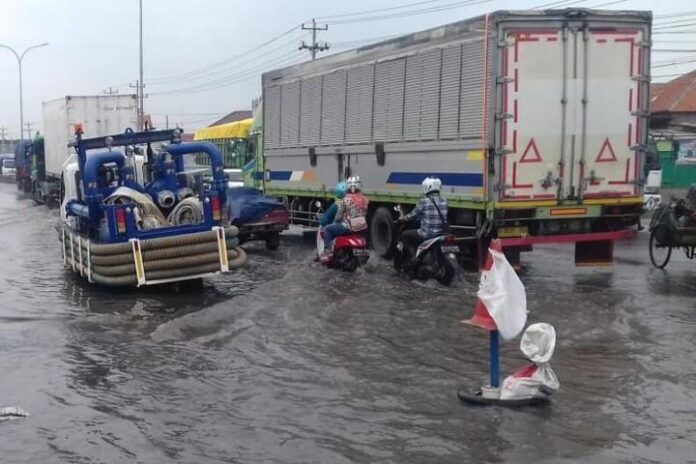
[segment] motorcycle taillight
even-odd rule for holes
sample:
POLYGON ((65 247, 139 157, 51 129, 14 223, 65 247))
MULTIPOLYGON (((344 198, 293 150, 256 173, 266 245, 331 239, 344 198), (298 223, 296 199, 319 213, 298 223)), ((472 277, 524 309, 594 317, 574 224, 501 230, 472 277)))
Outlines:
POLYGON ((447 244, 454 244, 455 242, 455 236, 453 235, 448 235, 444 237, 443 242, 447 244))

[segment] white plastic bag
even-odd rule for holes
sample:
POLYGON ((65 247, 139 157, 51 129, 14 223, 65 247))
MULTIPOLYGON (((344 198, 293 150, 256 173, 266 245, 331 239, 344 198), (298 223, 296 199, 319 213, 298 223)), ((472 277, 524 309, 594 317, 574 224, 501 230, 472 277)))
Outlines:
POLYGON ((536 323, 529 326, 522 337, 520 344, 520 349, 534 364, 525 367, 515 372, 504 380, 501 390, 500 399, 523 399, 547 396, 540 390, 541 386, 547 390, 554 391, 558 389, 560 384, 552 368, 548 363, 552 356, 555 348, 556 336, 555 329, 548 323, 536 323))
POLYGON ((523 330, 527 318, 526 293, 522 283, 512 267, 508 262, 503 253, 489 248, 493 263, 490 270, 482 272, 480 286, 477 295, 495 322, 502 337, 507 340, 514 338, 523 330))

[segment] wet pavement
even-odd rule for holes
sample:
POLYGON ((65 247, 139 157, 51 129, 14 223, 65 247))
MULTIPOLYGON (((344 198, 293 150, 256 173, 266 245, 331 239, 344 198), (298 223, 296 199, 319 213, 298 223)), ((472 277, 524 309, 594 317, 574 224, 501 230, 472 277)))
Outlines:
MULTIPOLYGON (((261 245, 249 245, 250 262, 242 271, 198 283, 113 292, 94 288, 62 269, 55 225, 57 213, 18 198, 12 185, 0 184, 0 234, 4 240, 0 281, 0 405, 22 406, 32 416, 0 423, 0 463, 80 463, 181 462, 298 463, 627 462, 696 462, 696 401, 696 263, 677 255, 663 272, 650 266, 645 231, 636 240, 617 245, 617 265, 608 269, 574 268, 570 246, 547 246, 526 256, 522 278, 528 291, 529 322, 546 321, 557 327, 558 342, 553 364, 562 386, 550 406, 515 410, 461 405, 456 398, 457 388, 482 384, 487 374, 487 335, 458 321, 471 314, 478 277, 470 273, 453 288, 405 281, 394 275, 388 263, 376 259, 353 275, 325 270, 312 261, 312 240, 288 236, 279 252, 266 252, 261 245)), ((502 372, 508 372, 523 363, 516 341, 503 344, 502 372)))

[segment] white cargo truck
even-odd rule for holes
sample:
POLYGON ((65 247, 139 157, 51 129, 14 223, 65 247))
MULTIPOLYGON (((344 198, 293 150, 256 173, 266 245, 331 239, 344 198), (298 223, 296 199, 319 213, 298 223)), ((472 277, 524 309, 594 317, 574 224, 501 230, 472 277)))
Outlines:
MULTIPOLYGON (((122 133, 129 128, 137 131, 137 100, 135 95, 102 95, 98 96, 68 96, 43 103, 43 117, 44 137, 43 144, 34 144, 36 148, 43 146, 45 163, 45 176, 34 180, 34 197, 46 199, 57 198, 59 193, 61 172, 65 161, 75 150, 67 145, 74 140, 76 125, 80 125, 85 136, 90 138, 122 133)), ((36 153, 40 158, 42 153, 36 153)))
POLYGON ((263 153, 257 160, 257 174, 266 192, 286 198, 295 222, 310 223, 316 201, 330 201, 332 185, 350 175, 360 176, 371 203, 369 222, 371 247, 387 256, 394 242, 393 204, 414 204, 420 195, 420 182, 427 176, 439 176, 450 205, 449 221, 464 251, 476 258, 492 238, 500 238, 511 260, 540 243, 575 243, 577 264, 610 264, 615 240, 633 236, 642 211, 643 165, 647 139, 651 12, 602 10, 572 9, 536 11, 499 11, 263 74, 263 153))

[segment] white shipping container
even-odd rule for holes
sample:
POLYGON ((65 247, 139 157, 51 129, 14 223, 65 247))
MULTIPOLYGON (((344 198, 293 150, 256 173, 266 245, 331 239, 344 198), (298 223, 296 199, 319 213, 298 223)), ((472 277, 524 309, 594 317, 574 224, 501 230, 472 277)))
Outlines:
POLYGON ((43 116, 45 143, 45 164, 47 177, 60 177, 63 162, 73 153, 73 149, 67 146, 74 139, 75 124, 81 124, 85 138, 90 138, 123 133, 127 128, 137 129, 137 101, 135 95, 104 95, 102 96, 68 96, 43 103, 43 116))

